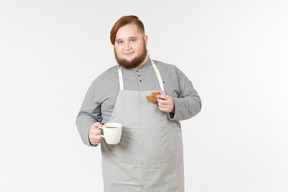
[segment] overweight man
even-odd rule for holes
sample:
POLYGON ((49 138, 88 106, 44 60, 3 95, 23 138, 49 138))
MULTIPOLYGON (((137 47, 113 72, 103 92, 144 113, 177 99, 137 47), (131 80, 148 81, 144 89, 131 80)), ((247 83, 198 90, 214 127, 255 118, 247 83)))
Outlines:
POLYGON ((76 121, 79 133, 84 143, 89 146, 96 146, 101 147, 102 157, 102 172, 105 192, 184 192, 184 177, 182 135, 180 121, 191 118, 201 111, 201 100, 192 83, 176 66, 151 59, 147 53, 147 44, 148 38, 145 33, 144 25, 137 16, 122 16, 113 26, 110 33, 110 39, 114 49, 117 65, 113 66, 97 77, 88 89, 76 121), (115 145, 107 144, 98 128, 109 122, 122 124, 122 136, 120 142, 115 145), (153 92, 161 92, 157 97, 157 103, 151 103, 145 98, 153 92))

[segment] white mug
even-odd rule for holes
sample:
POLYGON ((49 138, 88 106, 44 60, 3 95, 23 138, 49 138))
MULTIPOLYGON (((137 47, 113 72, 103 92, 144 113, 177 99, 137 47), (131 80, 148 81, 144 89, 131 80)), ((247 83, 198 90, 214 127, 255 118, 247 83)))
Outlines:
POLYGON ((102 129, 103 131, 103 135, 101 134, 102 137, 105 138, 106 143, 111 144, 118 144, 120 141, 122 133, 122 125, 119 123, 107 123, 102 126, 104 127, 98 127, 98 129, 102 129))

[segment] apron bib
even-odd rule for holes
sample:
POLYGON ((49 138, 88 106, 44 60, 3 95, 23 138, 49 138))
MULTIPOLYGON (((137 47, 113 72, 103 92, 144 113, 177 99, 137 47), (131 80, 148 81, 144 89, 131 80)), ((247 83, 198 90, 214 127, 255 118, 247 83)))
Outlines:
POLYGON ((121 66, 118 69, 120 88, 112 115, 109 122, 116 122, 122 124, 122 136, 119 144, 114 145, 110 145, 105 142, 105 137, 101 142, 104 189, 105 192, 184 192, 183 155, 181 130, 177 123, 168 119, 167 114, 159 110, 157 104, 147 101, 146 97, 153 92, 158 91, 165 95, 163 82, 155 63, 151 60, 155 72, 162 90, 136 91, 124 90, 124 87, 121 66))

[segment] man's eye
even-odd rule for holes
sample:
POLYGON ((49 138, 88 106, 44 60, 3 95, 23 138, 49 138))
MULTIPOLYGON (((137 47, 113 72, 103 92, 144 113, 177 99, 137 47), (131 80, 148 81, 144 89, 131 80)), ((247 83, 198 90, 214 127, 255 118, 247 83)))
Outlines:
POLYGON ((118 41, 118 44, 122 44, 124 42, 122 41, 118 41))
POLYGON ((136 40, 135 39, 131 39, 131 42, 135 42, 136 40))

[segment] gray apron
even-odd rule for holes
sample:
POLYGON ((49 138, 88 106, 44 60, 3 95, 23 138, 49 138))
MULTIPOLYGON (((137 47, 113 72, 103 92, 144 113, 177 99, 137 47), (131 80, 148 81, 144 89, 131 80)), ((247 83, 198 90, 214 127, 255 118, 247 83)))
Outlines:
POLYGON ((182 137, 181 130, 178 124, 174 121, 169 120, 166 113, 159 110, 156 104, 147 101, 146 96, 150 95, 153 91, 158 91, 165 95, 163 82, 160 74, 154 62, 151 60, 155 72, 159 81, 160 86, 162 90, 136 91, 128 90, 124 90, 122 72, 120 66, 118 69, 120 88, 113 112, 109 122, 114 122, 121 123, 123 127, 122 137, 119 144, 115 145, 108 145, 103 138, 101 143, 102 157, 102 165, 104 188, 104 192, 184 192, 183 154, 182 143, 182 137))

